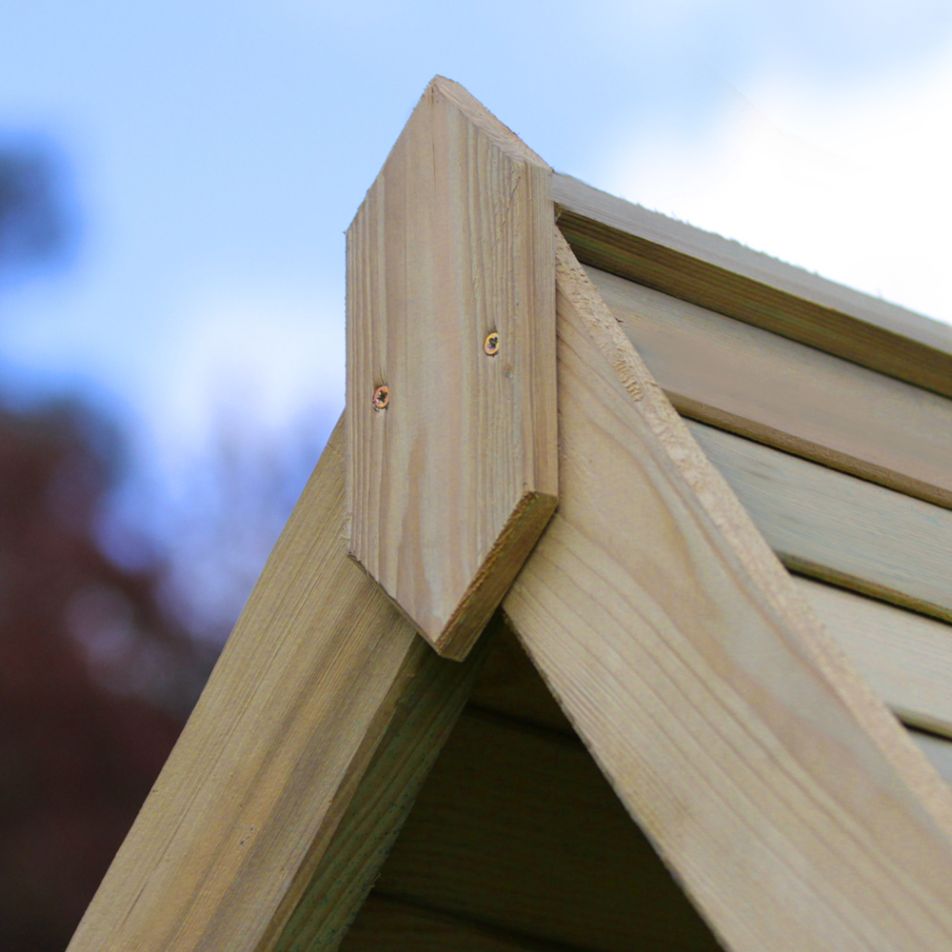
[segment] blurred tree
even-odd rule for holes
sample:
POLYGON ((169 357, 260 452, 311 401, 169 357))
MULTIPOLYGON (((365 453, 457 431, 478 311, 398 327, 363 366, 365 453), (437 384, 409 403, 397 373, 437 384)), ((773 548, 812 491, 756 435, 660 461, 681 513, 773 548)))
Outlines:
MULTIPOLYGON (((255 578, 324 441, 327 413, 309 413, 295 429, 277 435, 226 413, 187 478, 178 504, 123 477, 123 438, 101 415, 68 398, 27 406, 0 392, 0 952, 50 952, 64 948, 167 755, 255 578), (147 540, 134 527, 147 510, 152 533, 147 540)), ((0 281, 60 256, 72 238, 56 181, 56 163, 37 150, 5 151, 0 140, 0 281)))
MULTIPOLYGON (((24 409, 0 398, 0 951, 39 952, 63 949, 169 751, 211 662, 164 607, 161 594, 165 569, 157 558, 140 557, 137 570, 116 564, 104 555, 96 541, 101 510, 117 475, 120 441, 103 420, 69 400, 24 409)), ((68 234, 57 211, 51 163, 34 152, 0 152, 0 275, 48 259, 62 248, 68 234)))
POLYGON ((69 247, 71 232, 69 217, 58 189, 59 178, 54 153, 48 146, 20 144, 14 147, 0 145, 0 276, 62 254, 69 247))
POLYGON ((94 542, 95 516, 110 482, 111 441, 102 439, 103 424, 68 403, 22 412, 0 411, 0 805, 0 949, 62 950, 177 735, 187 704, 159 706, 136 689, 143 681, 163 687, 167 698, 190 699, 207 668, 192 643, 167 614, 159 601, 160 568, 132 572, 107 561, 94 542))

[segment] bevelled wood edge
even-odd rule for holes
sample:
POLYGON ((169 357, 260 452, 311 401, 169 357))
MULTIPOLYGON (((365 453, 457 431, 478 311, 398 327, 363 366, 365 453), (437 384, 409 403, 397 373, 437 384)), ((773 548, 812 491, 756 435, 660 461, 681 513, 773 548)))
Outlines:
POLYGON ((556 506, 558 485, 553 220, 550 168, 460 86, 439 76, 430 84, 397 141, 348 232, 348 494, 352 553, 440 655, 463 659, 512 582, 556 506))

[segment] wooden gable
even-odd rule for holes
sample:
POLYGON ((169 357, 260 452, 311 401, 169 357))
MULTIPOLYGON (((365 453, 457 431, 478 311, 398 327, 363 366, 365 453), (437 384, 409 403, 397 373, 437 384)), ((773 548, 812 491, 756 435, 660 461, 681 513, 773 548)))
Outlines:
MULTIPOLYGON (((380 423, 371 394, 349 390, 350 446, 335 432, 177 745, 73 939, 72 950, 256 949, 507 950, 519 949, 944 950, 952 946, 952 574, 952 346, 947 329, 552 174, 533 157, 533 188, 518 192, 519 173, 476 161, 467 200, 442 225, 470 236, 443 268, 462 268, 481 303, 479 261, 493 261, 492 285, 518 300, 530 240, 548 215, 553 232, 542 240, 554 257, 554 324, 542 293, 509 324, 502 342, 530 348, 492 386, 524 398, 505 407, 531 406, 553 379, 558 412, 558 509, 525 523, 515 542, 504 530, 509 504, 470 564, 472 587, 455 586, 465 617, 497 616, 476 642, 465 633, 440 658, 407 618, 420 618, 448 557, 442 547, 411 544, 413 583, 382 588, 348 555, 351 521, 345 485, 368 425, 380 423), (485 255, 475 217, 519 194, 520 218, 505 218, 506 252, 485 255)), ((547 425, 513 414, 522 443, 498 447, 481 408, 482 334, 466 332, 475 389, 440 451, 478 461, 490 452, 512 500, 535 488, 514 474, 547 425)), ((524 157, 532 154, 456 85, 438 78, 427 92, 455 114, 456 133, 524 157)), ((367 511, 362 531, 397 554, 427 505, 410 468, 400 520, 367 511)), ((352 257, 349 284, 374 288, 376 256, 352 257)), ((450 540, 480 512, 437 504, 450 540)), ((419 312, 440 317, 438 334, 452 333, 453 314, 429 304, 419 312)), ((412 461, 421 436, 410 435, 397 458, 412 461)), ((386 436, 365 457, 379 462, 386 436)))

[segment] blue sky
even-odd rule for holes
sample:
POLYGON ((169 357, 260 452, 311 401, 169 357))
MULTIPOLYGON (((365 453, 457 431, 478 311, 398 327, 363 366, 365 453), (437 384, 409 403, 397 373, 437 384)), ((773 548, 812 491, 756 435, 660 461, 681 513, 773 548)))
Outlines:
POLYGON ((427 81, 437 72, 459 80, 553 165, 603 188, 950 322, 952 298, 945 272, 952 205, 947 180, 952 160, 952 4, 945 2, 735 2, 406 4, 377 2, 65 2, 0 0, 0 137, 44 137, 61 151, 81 236, 70 264, 0 288, 0 374, 24 392, 76 389, 109 409, 133 433, 139 465, 174 481, 178 461, 191 459, 223 416, 271 431, 302 422, 324 434, 343 403, 344 230, 427 81))

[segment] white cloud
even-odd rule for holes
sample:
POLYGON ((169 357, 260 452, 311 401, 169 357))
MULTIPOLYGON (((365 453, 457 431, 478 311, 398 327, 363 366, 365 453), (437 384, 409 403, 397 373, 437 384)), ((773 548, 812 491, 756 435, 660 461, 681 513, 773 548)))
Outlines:
POLYGON ((343 303, 328 295, 326 300, 233 289, 218 295, 207 295, 186 305, 169 338, 166 350, 156 362, 162 371, 161 394, 147 394, 146 404, 159 410, 159 416, 152 419, 158 438, 171 449, 191 450, 216 431, 225 416, 263 431, 279 431, 299 420, 302 410, 309 406, 332 412, 344 406, 345 330, 343 303))
POLYGON ((695 135, 671 128, 643 129, 610 157, 598 181, 605 189, 875 295, 952 324, 952 283, 947 262, 952 218, 952 54, 946 49, 945 56, 861 86, 806 90, 783 77, 762 75, 745 82, 743 93, 735 91, 722 113, 695 135))

